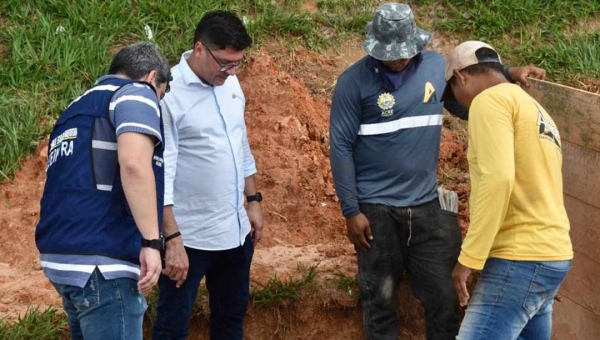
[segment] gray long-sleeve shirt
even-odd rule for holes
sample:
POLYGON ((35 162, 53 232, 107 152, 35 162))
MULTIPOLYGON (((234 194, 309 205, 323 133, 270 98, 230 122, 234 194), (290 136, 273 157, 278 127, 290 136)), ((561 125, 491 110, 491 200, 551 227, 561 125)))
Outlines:
POLYGON ((444 77, 445 60, 439 53, 424 50, 421 62, 414 74, 404 81, 401 87, 394 91, 389 92, 385 89, 371 57, 365 57, 347 70, 339 77, 333 96, 330 121, 331 161, 332 171, 336 189, 345 218, 359 214, 359 203, 375 203, 401 207, 421 204, 436 199, 438 157, 441 132, 443 104, 441 98, 446 83, 444 77))

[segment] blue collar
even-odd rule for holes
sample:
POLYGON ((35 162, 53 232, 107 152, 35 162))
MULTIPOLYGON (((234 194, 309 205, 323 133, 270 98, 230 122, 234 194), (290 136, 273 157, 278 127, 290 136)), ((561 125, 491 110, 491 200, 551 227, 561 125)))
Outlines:
POLYGON ((402 70, 398 72, 394 72, 384 65, 381 61, 371 57, 372 65, 374 70, 380 77, 386 90, 391 92, 396 90, 401 87, 404 83, 408 79, 415 74, 418 68, 421 63, 423 58, 421 53, 416 55, 416 56, 412 58, 408 65, 402 70))

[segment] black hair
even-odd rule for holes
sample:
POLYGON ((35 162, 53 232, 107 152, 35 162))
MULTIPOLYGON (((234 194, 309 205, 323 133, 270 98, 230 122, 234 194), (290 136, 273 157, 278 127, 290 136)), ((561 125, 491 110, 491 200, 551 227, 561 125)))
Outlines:
MULTIPOLYGON (((485 47, 483 47, 476 50, 475 54, 477 58, 480 62, 478 64, 472 65, 460 70, 460 72, 472 75, 486 74, 490 72, 497 72, 504 75, 504 70, 503 65, 499 62, 500 59, 497 53, 492 49, 485 47)), ((456 82, 456 77, 452 76, 449 82, 452 85, 456 82)))
POLYGON ((226 11, 217 10, 206 13, 201 19, 196 28, 193 43, 201 42, 206 45, 211 49, 223 49, 230 47, 237 51, 241 51, 251 46, 253 41, 247 32, 243 23, 234 13, 226 11))
POLYGON ((157 71, 157 83, 165 83, 169 81, 171 77, 169 64, 166 58, 160 52, 158 48, 155 44, 148 42, 139 42, 122 48, 113 58, 108 71, 109 74, 123 74, 129 78, 134 80, 138 80, 152 71, 157 71))

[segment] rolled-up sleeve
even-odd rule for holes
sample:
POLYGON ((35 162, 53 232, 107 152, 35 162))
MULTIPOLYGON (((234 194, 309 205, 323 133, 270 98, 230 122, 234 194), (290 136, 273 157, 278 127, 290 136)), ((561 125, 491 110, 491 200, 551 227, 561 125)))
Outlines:
POLYGON ((358 215, 360 213, 356 185, 356 178, 354 160, 354 146, 360 126, 361 107, 360 90, 354 81, 342 75, 338 81, 333 95, 330 118, 330 158, 333 178, 337 194, 341 204, 343 215, 348 218, 358 215))
POLYGON ((175 114, 169 109, 169 105, 163 100, 161 103, 162 114, 163 118, 165 146, 164 154, 165 174, 165 178, 164 205, 166 206, 174 204, 174 182, 176 173, 178 154, 178 137, 177 120, 175 114))

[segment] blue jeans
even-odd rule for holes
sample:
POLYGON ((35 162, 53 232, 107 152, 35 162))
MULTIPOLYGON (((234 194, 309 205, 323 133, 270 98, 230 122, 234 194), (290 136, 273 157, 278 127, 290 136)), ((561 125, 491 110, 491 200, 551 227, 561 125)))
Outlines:
POLYGON ((71 339, 76 340, 141 340, 143 336, 142 326, 144 313, 147 308, 145 297, 138 292, 136 280, 125 278, 106 280, 97 268, 92 274, 89 280, 84 288, 70 285, 53 283, 54 287, 62 297, 64 310, 67 312, 70 329, 71 339))
POLYGON ((413 294, 424 306, 427 340, 453 340, 458 332, 459 326, 459 308, 458 299, 452 279, 452 272, 460 252, 461 232, 456 214, 441 209, 437 199, 421 205, 410 207, 394 207, 378 204, 361 204, 360 208, 370 222, 373 238, 367 251, 357 250, 359 270, 359 285, 363 310, 363 317, 365 336, 368 340, 397 340, 399 333, 399 321, 397 316, 396 291, 403 272, 407 272, 413 294))
POLYGON ((248 234, 243 246, 223 251, 207 251, 189 248, 185 248, 189 261, 189 267, 187 279, 180 288, 176 288, 176 282, 161 274, 159 281, 159 296, 157 316, 154 326, 153 335, 153 340, 182 340, 188 337, 190 319, 201 279, 206 275, 206 284, 209 294, 210 316, 210 338, 214 340, 232 340, 243 339, 243 323, 249 300, 249 278, 251 262, 254 250, 252 239, 248 234))
POLYGON ((551 339, 553 302, 561 284, 569 271, 571 266, 571 261, 550 261, 544 262, 514 261, 492 258, 487 261, 474 290, 458 335, 457 340, 473 340, 477 339, 486 340, 547 340, 551 339))

